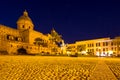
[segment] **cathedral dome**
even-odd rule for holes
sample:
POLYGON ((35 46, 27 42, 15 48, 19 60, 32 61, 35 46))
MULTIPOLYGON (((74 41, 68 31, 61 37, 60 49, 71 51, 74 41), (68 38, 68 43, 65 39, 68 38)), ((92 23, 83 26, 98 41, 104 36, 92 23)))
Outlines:
POLYGON ((17 24, 20 23, 32 23, 33 24, 32 20, 31 19, 28 15, 28 12, 26 10, 22 13, 24 14, 18 18, 20 19, 18 19, 17 24))

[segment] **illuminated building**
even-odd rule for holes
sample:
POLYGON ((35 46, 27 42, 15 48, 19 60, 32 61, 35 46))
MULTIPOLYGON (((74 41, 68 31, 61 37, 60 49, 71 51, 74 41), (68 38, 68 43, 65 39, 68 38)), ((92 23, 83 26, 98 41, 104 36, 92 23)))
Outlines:
POLYGON ((120 37, 115 37, 114 39, 110 39, 109 37, 107 38, 102 38, 89 40, 77 41, 76 42, 72 44, 68 44, 67 51, 68 52, 72 52, 80 54, 88 54, 100 56, 107 56, 116 55, 120 55, 120 37))
POLYGON ((0 25, 0 50, 1 54, 3 52, 7 52, 9 54, 18 54, 18 49, 23 48, 27 51, 27 53, 31 54, 46 53, 54 54, 55 53, 60 53, 60 49, 61 50, 59 46, 58 48, 58 44, 57 46, 53 41, 50 40, 51 35, 49 34, 46 35, 40 32, 34 30, 34 25, 30 17, 29 16, 27 11, 24 11, 22 17, 21 15, 17 21, 17 29, 12 28, 4 25, 0 25), (38 40, 39 42, 36 41, 38 40))

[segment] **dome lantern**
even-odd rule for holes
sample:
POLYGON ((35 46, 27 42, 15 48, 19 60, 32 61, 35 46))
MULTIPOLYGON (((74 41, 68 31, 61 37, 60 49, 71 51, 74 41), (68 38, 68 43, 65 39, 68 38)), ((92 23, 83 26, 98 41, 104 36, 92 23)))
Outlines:
POLYGON ((28 12, 25 10, 23 13, 24 16, 28 16, 28 12))

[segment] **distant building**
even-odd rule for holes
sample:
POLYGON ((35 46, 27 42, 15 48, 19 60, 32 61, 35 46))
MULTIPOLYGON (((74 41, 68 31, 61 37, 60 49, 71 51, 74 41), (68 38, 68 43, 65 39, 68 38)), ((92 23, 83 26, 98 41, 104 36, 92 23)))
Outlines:
MULTIPOLYGON (((54 43, 51 39, 50 41, 51 35, 49 34, 46 35, 40 32, 34 30, 34 25, 31 19, 28 15, 28 12, 26 11, 24 11, 22 16, 20 16, 17 22, 17 29, 14 29, 10 27, 4 25, 0 25, 0 52, 3 53, 1 52, 6 52, 10 54, 18 54, 18 49, 22 48, 26 49, 27 53, 32 54, 46 53, 50 54, 59 53, 61 52, 60 46, 59 48, 58 45, 55 44, 55 41, 54 43), (38 39, 38 43, 37 41, 38 39)), ((54 29, 53 31, 55 31, 54 29)))
POLYGON ((68 44, 67 47, 67 53, 73 53, 84 54, 88 54, 100 56, 106 56, 117 55, 115 56, 120 55, 120 37, 115 37, 114 39, 110 39, 109 37, 107 38, 102 38, 89 40, 77 41, 76 42, 72 44, 68 44))

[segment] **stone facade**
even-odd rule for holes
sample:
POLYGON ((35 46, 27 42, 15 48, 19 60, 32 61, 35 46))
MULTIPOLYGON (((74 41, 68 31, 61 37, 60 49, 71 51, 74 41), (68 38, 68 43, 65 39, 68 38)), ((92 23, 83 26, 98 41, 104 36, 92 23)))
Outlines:
POLYGON ((116 37, 113 39, 112 39, 108 37, 106 38, 102 38, 89 40, 77 41, 76 42, 72 44, 68 44, 67 47, 67 52, 70 53, 75 53, 84 54, 88 54, 100 56, 107 56, 116 55, 114 56, 120 55, 120 37, 116 37))
POLYGON ((14 29, 10 27, 4 25, 0 25, 0 51, 2 52, 6 52, 10 54, 18 54, 18 49, 22 48, 26 49, 27 53, 32 54, 47 53, 51 53, 49 54, 55 53, 59 53, 61 52, 60 49, 61 51, 60 47, 59 47, 53 42, 49 40, 49 38, 50 34, 49 36, 42 33, 34 30, 34 25, 31 19, 28 15, 28 12, 26 11, 24 11, 22 17, 21 15, 17 22, 17 29, 14 29), (39 38, 43 41, 41 42, 46 44, 46 46, 39 45, 39 46, 33 43, 35 43, 35 39, 38 38, 39 38), (56 52, 54 51, 53 50, 54 47, 56 50, 56 52))

